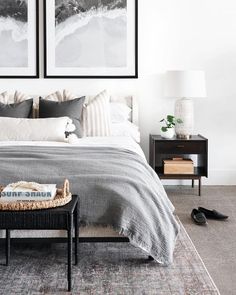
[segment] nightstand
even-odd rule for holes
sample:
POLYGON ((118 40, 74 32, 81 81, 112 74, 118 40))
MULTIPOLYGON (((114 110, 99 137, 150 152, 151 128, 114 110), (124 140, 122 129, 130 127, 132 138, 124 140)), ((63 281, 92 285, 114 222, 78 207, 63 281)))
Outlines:
POLYGON ((149 146, 150 150, 149 163, 151 167, 155 170, 158 175, 160 179, 188 179, 192 180, 192 187, 194 187, 194 180, 198 180, 199 184, 199 189, 198 192, 201 197, 201 177, 208 177, 208 139, 207 139, 201 135, 194 135, 188 140, 183 139, 179 139, 175 137, 172 139, 165 139, 158 135, 150 135, 150 141, 149 146), (165 159, 170 159, 176 157, 191 158, 194 162, 194 174, 164 174, 163 161, 165 159))

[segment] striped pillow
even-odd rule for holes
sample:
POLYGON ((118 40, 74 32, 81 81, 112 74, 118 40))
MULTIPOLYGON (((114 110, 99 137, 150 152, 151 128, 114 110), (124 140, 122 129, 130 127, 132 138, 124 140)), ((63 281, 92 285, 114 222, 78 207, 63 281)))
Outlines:
POLYGON ((83 125, 84 135, 89 137, 102 136, 110 136, 111 134, 111 118, 110 120, 109 96, 106 90, 105 90, 99 94, 89 101, 85 107, 84 106, 83 115, 83 125))

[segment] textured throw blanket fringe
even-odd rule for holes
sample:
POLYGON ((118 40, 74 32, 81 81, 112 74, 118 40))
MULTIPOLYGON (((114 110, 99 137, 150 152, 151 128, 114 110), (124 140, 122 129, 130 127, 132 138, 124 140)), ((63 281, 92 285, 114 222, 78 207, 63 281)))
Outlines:
POLYGON ((131 243, 145 251, 161 264, 167 265, 172 262, 175 243, 179 230, 179 226, 173 214, 174 207, 169 200, 159 179, 153 170, 142 157, 128 150, 103 147, 54 147, 32 146, 8 146, 0 148, 0 184, 6 184, 22 180, 43 183, 55 183, 61 186, 65 178, 69 178, 72 193, 79 195, 81 200, 80 216, 82 225, 91 224, 95 225, 112 226, 115 230, 128 237, 131 243))

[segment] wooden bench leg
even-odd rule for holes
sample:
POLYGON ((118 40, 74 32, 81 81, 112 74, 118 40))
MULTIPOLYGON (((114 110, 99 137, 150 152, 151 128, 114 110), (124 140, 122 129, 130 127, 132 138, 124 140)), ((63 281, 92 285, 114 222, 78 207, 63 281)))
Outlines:
POLYGON ((72 264, 72 245, 73 227, 73 214, 70 214, 68 217, 69 224, 67 239, 68 237, 68 272, 67 276, 68 282, 68 290, 70 293, 71 289, 71 284, 72 264))
POLYGON ((5 251, 7 252, 5 252, 6 258, 6 266, 8 266, 10 262, 10 231, 8 228, 6 231, 6 239, 5 237, 6 243, 6 247, 5 251))
POLYGON ((78 244, 79 236, 79 207, 78 203, 77 203, 74 214, 74 218, 75 230, 75 265, 79 264, 78 263, 78 248, 79 242, 78 244))

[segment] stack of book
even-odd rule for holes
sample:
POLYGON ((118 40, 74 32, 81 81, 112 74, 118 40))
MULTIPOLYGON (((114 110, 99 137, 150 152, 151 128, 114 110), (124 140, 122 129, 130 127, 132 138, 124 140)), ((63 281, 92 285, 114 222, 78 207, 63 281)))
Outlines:
POLYGON ((16 184, 10 184, 5 187, 1 193, 1 196, 0 201, 6 202, 23 201, 45 201, 54 199, 56 195, 57 191, 56 184, 40 184, 34 183, 20 182, 20 184, 14 183, 16 184))
POLYGON ((173 158, 173 159, 164 160, 164 174, 194 174, 194 165, 192 160, 190 159, 177 158, 173 158))

